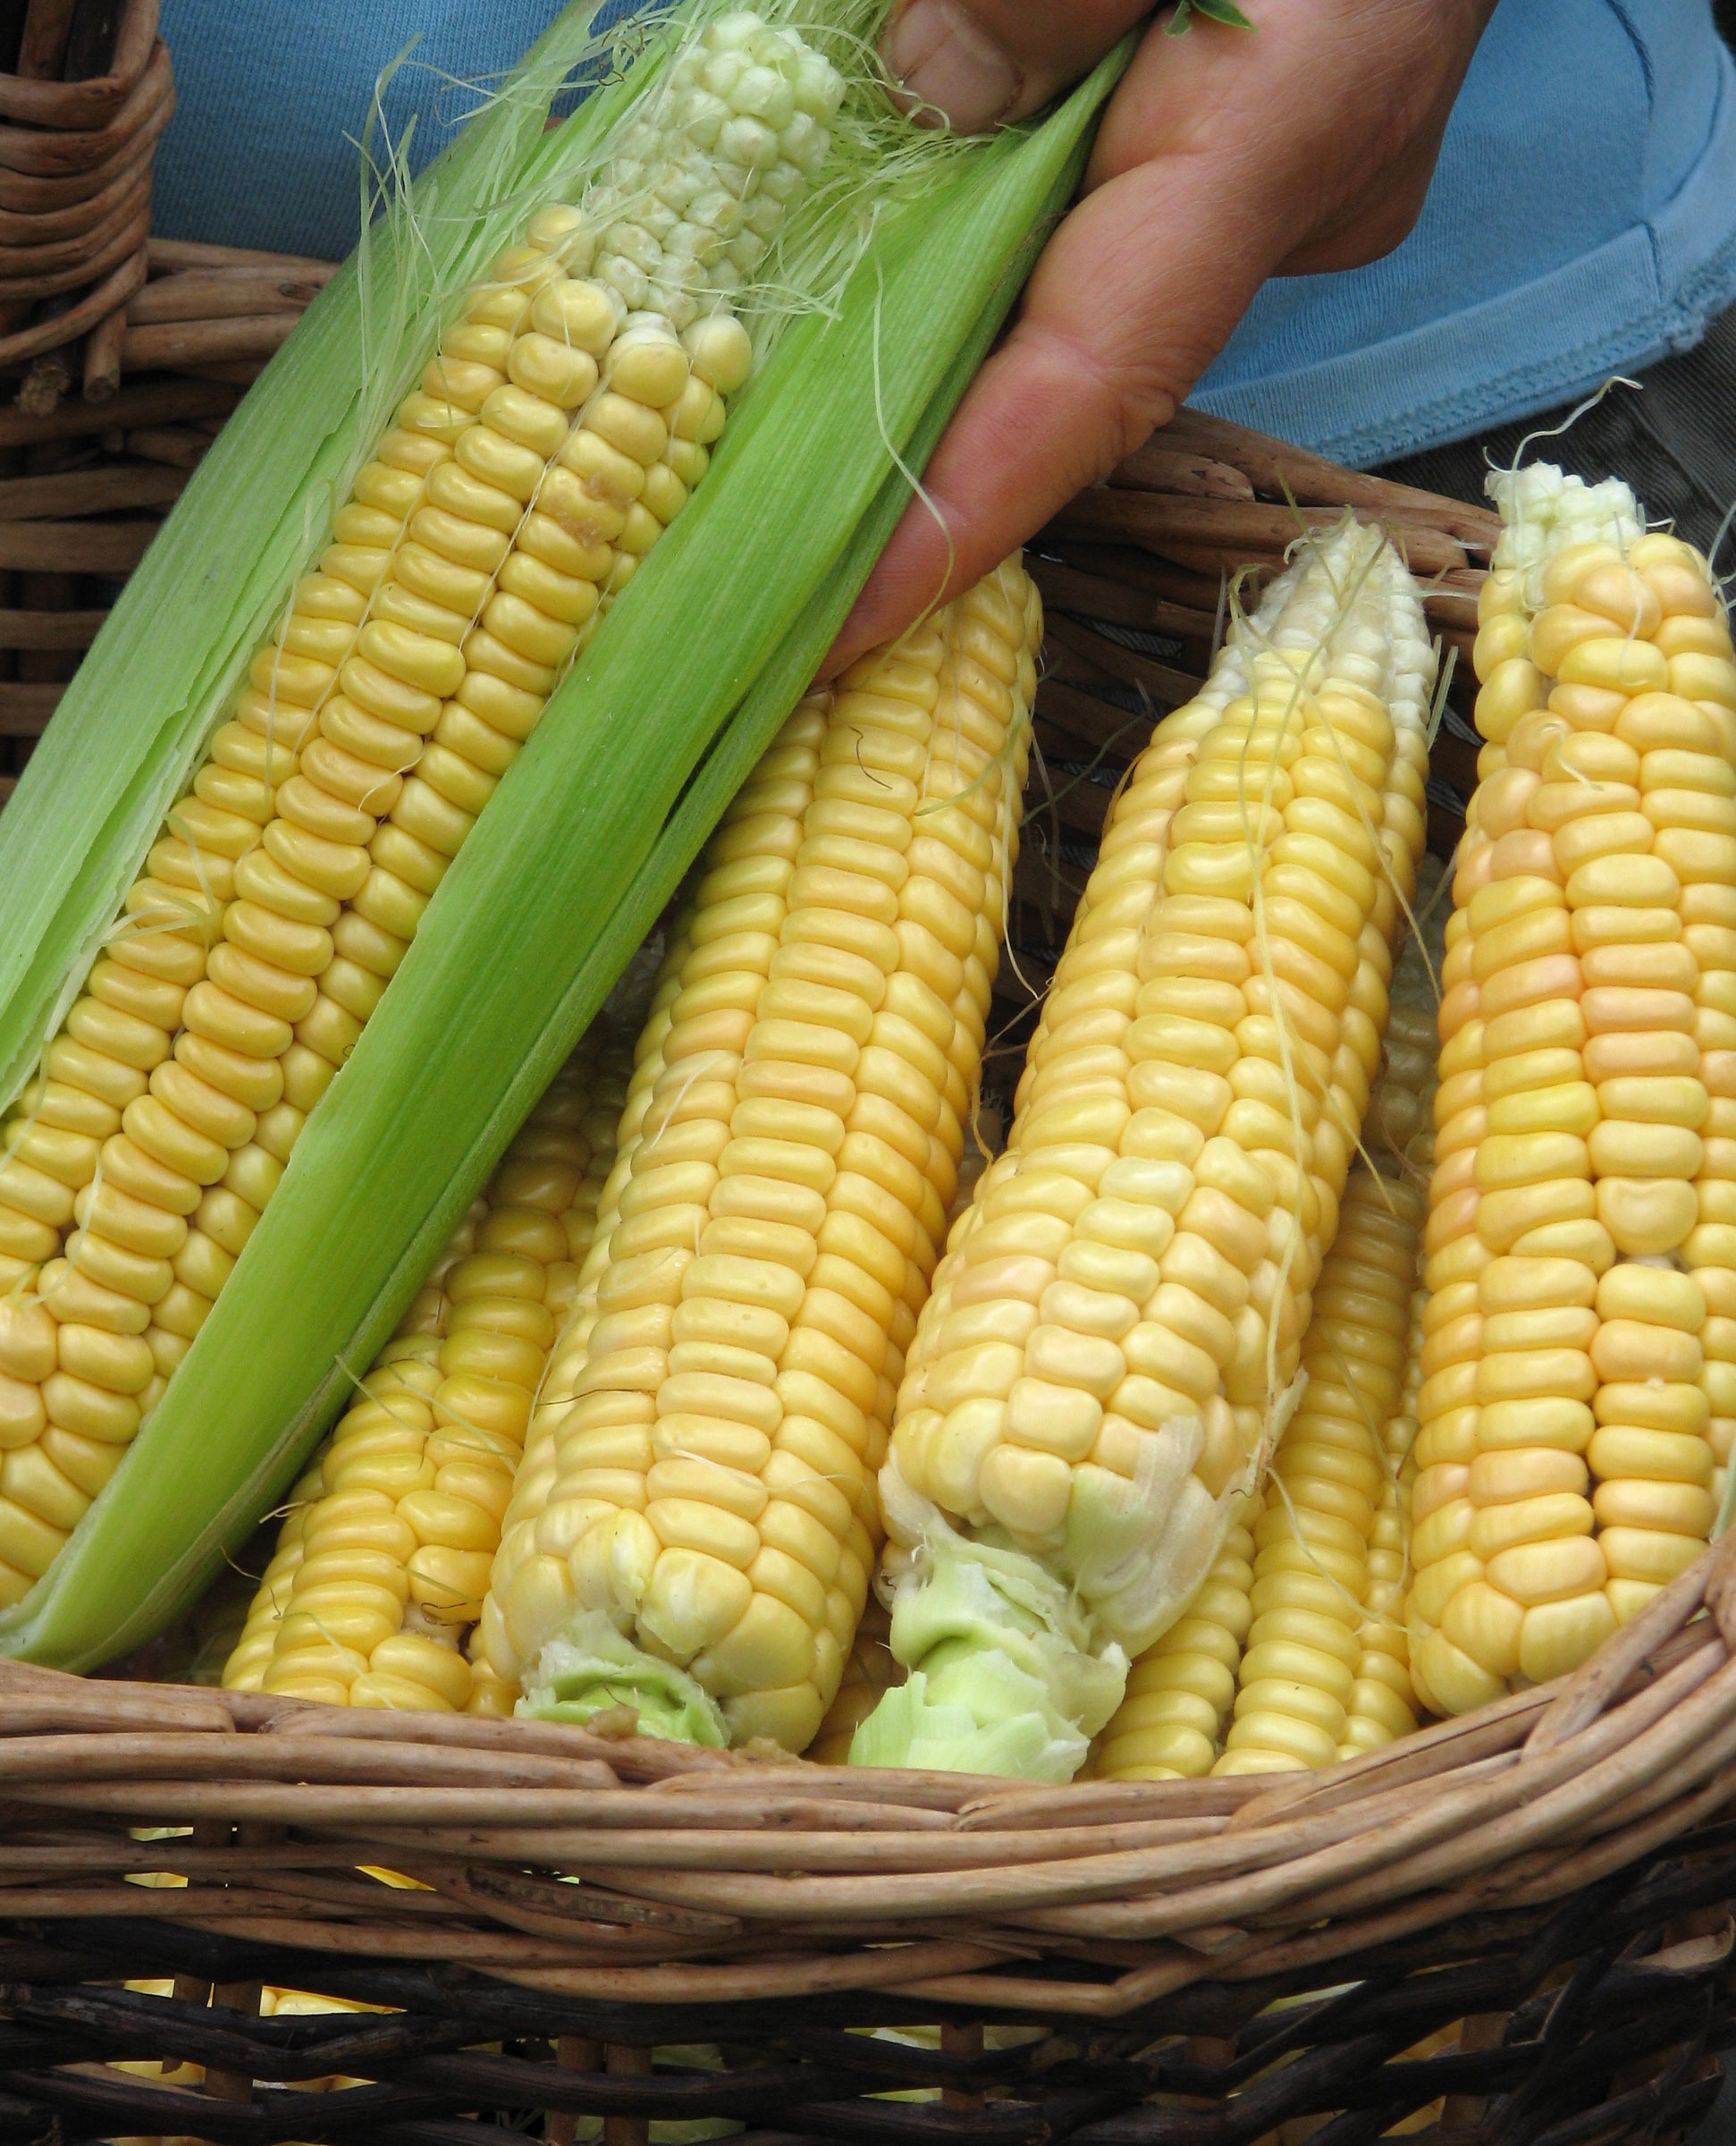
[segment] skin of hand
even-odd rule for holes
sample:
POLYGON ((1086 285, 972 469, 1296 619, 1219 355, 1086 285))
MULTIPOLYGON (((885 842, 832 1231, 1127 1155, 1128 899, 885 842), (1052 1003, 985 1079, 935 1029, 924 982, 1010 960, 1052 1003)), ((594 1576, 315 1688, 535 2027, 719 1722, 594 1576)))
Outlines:
MULTIPOLYGON (((827 659, 828 677, 980 577, 1165 423, 1224 344, 1266 277, 1344 270, 1372 261, 1400 243, 1419 216, 1454 100, 1495 0, 1243 0, 1252 32, 1191 13, 1184 35, 1166 34, 1168 9, 1151 22, 1103 117, 1080 200, 1055 231, 1028 284, 1015 325, 980 372, 931 458, 923 482, 932 507, 912 502, 827 659)), ((888 22, 882 56, 924 119, 973 132, 1026 116, 1076 80, 1151 10, 1138 0, 905 0, 888 22)))

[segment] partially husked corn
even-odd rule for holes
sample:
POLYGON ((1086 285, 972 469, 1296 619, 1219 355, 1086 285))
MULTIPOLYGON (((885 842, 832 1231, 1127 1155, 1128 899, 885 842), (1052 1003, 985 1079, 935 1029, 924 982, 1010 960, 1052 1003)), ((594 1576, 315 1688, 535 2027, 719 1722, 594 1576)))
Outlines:
POLYGON ((1703 559, 1673 536, 1644 533, 1631 495, 1535 468, 1497 481, 1509 526, 1479 603, 1478 723, 1487 741, 1458 865, 1440 1029, 1442 1082, 1428 1243, 1429 1300, 1417 1461, 1410 1636, 1418 1691, 1436 1711, 1454 1712, 1572 1669, 1699 1554, 1717 1516, 1713 1484, 1736 1420, 1736 681, 1727 619, 1703 559))
POLYGON ((1033 588, 1015 562, 796 710, 715 836, 641 1051, 576 1326, 560 1352, 515 1493, 477 1641, 498 1685, 526 1687, 526 1705, 585 1711, 636 1691, 649 1720, 673 1705, 683 1733, 806 1746, 835 1694, 864 1597, 879 1528, 873 1485, 904 1355, 943 1238, 982 1046, 1024 774, 1041 614, 1033 588))
POLYGON ((752 351, 733 309, 826 154, 842 80, 796 35, 740 14, 714 21, 673 65, 672 95, 628 131, 611 177, 577 207, 541 208, 469 296, 334 520, 333 539, 283 609, 187 794, 173 810, 86 984, 4 1124, 0 1181, 0 1281, 13 1309, 0 1347, 0 1608, 19 1601, 46 1570, 184 1356, 275 1189, 300 1131, 399 967, 427 904, 573 656, 702 476, 752 351), (788 114, 780 133, 758 116, 769 86, 788 114), (737 151, 747 160, 727 196, 715 179, 737 151))
POLYGON ((1200 697, 1164 721, 1118 798, 1027 1061, 1007 1152, 986 1170, 940 1272, 907 1369, 881 1492, 890 1534, 894 1648, 914 1674, 857 1737, 857 1758, 904 1763, 1019 1720, 1020 1763, 1069 1773, 1119 1697, 1126 1647, 1142 1651, 1183 1612, 1219 1550, 1235 1500, 1257 1478, 1280 1398, 1295 1376, 1308 1305, 1378 1061, 1398 891, 1409 897, 1423 841, 1424 723, 1432 661, 1413 585, 1378 535, 1351 525, 1313 546, 1229 647, 1200 697), (1009 1636, 985 1696, 948 1638, 967 1613, 982 1635, 1004 1610, 1009 1636), (945 1700, 921 1667, 931 1644, 946 1646, 945 1700), (942 1609, 962 1589, 973 1608, 942 1609))
MULTIPOLYGON (((1234 1721, 1216 1771, 1231 1774, 1327 1765, 1369 1735, 1370 1724, 1396 1719, 1411 1695, 1403 1629, 1389 1628, 1395 1593, 1408 1576, 1398 1483, 1414 1434, 1416 1281, 1430 1143, 1428 1127, 1435 1084, 1433 1049, 1427 1048, 1442 959, 1442 912, 1437 899, 1422 935, 1409 939, 1394 980, 1394 1020, 1362 1132, 1364 1158, 1349 1178, 1338 1233, 1324 1265, 1302 1359, 1310 1381, 1301 1406, 1280 1438, 1259 1522, 1248 1650, 1240 1666, 1234 1721)), ((1419 879, 1419 906, 1441 891, 1437 868, 1419 879)))
POLYGON ((223 1679, 227 1686, 345 1704, 431 1711, 461 1710, 472 1702, 472 1676, 461 1643, 477 1617, 527 1425, 552 1345, 570 1312, 612 1154, 627 1067, 607 1030, 588 1039, 547 1091, 362 1385, 361 1393, 291 1494, 282 1533, 223 1679))

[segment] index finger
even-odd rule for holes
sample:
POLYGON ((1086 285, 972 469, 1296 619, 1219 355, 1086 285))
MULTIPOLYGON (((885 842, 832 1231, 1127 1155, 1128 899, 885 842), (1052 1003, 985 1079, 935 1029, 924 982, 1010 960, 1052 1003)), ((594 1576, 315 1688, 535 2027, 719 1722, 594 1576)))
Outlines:
POLYGON ((900 633, 917 615, 971 586, 1163 423, 1227 336, 1264 276, 1268 249, 1251 231, 1224 231, 1222 173, 1199 154, 1158 158, 1108 181, 1066 217, 1039 264, 1016 326, 974 380, 929 464, 921 495, 911 503, 826 660, 822 675, 833 676, 864 650, 900 633))

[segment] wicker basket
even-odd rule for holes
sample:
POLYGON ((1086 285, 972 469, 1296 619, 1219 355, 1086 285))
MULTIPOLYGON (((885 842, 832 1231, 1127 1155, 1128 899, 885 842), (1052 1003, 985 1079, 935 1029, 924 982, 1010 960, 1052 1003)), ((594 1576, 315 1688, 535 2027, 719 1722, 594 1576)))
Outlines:
POLYGON ((118 338, 123 308, 147 281, 153 151, 175 104, 168 51, 157 35, 157 0, 125 0, 122 6, 70 0, 34 0, 23 14, 17 73, 0 75, 0 365, 39 358, 97 332, 105 346, 118 338))
MULTIPOLYGON (((1736 1550, 1721 1544, 1575 1676, 1318 1775, 1052 1788, 950 1775, 838 1770, 590 1730, 357 1711, 0 1665, 0 2140, 198 2136, 249 2146, 375 2133, 397 2146, 487 2146, 484 2125, 629 2146, 701 2117, 771 2146, 799 2139, 1024 2146, 1227 2146, 1267 2137, 1342 2146, 1401 2128, 1427 2139, 1577 2145, 1676 2135, 1710 2104, 1736 2012, 1725 1983, 1736 1885, 1736 1550), (350 2009, 260 2013, 261 1985, 316 1994, 350 2009)), ((1209 657, 1230 572, 1271 569, 1300 525, 1355 509, 1383 517, 1426 577, 1436 629, 1465 652, 1493 520, 1480 510, 1392 487, 1187 413, 1032 547, 1051 627, 1000 1018, 1006 1073, 1060 945, 1116 782, 1153 713, 1188 696, 1209 657)), ((1451 851, 1473 773, 1471 732, 1449 705, 1430 790, 1432 846, 1451 851)))

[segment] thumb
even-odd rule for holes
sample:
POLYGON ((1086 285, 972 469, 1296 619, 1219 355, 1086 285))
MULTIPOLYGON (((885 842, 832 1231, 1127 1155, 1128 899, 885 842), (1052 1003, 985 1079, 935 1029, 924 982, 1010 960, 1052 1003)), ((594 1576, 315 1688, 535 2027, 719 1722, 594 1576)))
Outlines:
POLYGON ((897 84, 930 115, 939 113, 957 133, 978 132, 1023 118, 1089 72, 1126 30, 1152 13, 1153 0, 900 0, 881 41, 881 56, 897 84))

